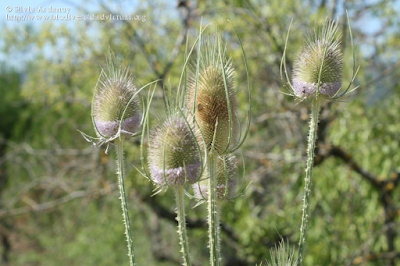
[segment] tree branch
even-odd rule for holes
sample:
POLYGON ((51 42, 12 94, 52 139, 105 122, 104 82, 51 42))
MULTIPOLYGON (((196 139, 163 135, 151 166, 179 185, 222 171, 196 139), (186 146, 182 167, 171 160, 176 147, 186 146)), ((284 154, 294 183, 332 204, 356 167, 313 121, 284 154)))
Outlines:
POLYGON ((32 205, 14 209, 4 210, 0 210, 0 219, 15 216, 36 212, 44 212, 51 211, 56 208, 60 206, 76 199, 85 198, 97 198, 106 195, 116 189, 115 185, 110 185, 111 188, 88 191, 80 190, 82 191, 75 191, 68 194, 60 198, 54 200, 39 204, 32 204, 32 205))

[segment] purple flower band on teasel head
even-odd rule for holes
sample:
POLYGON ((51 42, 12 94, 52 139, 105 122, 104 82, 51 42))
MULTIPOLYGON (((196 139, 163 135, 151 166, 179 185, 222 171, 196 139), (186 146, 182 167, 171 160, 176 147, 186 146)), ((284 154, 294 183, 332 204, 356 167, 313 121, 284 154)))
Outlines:
POLYGON ((201 169, 200 160, 199 160, 194 163, 188 165, 185 167, 179 167, 171 169, 164 169, 151 165, 150 168, 151 174, 153 178, 153 181, 160 185, 164 185, 166 184, 170 186, 179 185, 184 185, 186 180, 190 184, 194 183, 198 180, 200 173, 201 169))
MULTIPOLYGON (((294 80, 293 78, 293 86, 294 92, 297 97, 310 96, 311 96, 315 95, 317 87, 317 83, 305 82, 295 78, 294 80)), ((330 97, 333 97, 341 87, 341 82, 333 82, 329 83, 322 83, 319 88, 319 92, 330 97)))
MULTIPOLYGON (((116 135, 118 132, 118 128, 120 124, 120 120, 112 121, 101 121, 95 120, 95 124, 96 126, 98 131, 103 135, 109 137, 116 135)), ((127 118, 123 120, 122 121, 121 130, 127 132, 132 133, 132 134, 137 130, 138 126, 140 123, 141 118, 139 115, 135 115, 135 116, 127 118)))

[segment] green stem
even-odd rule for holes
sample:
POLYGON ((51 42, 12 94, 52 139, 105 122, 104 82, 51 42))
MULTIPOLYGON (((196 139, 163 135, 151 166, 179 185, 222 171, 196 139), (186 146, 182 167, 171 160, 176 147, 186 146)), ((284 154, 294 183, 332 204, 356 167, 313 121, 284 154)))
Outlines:
POLYGON ((308 227, 309 211, 310 204, 311 186, 311 181, 313 169, 314 159, 314 155, 315 145, 317 137, 318 120, 320 109, 320 99, 317 98, 312 100, 312 108, 310 124, 308 143, 307 154, 308 154, 305 180, 304 189, 302 216, 300 231, 299 250, 299 262, 301 266, 304 259, 304 253, 306 241, 306 236, 308 227))
POLYGON ((216 243, 217 257, 218 261, 218 265, 222 264, 221 263, 221 255, 220 238, 220 205, 217 199, 216 206, 216 216, 215 218, 217 227, 216 228, 217 231, 216 236, 217 234, 216 243))
POLYGON ((179 185, 175 190, 176 200, 177 206, 177 210, 178 232, 180 240, 180 241, 182 256, 184 263, 185 266, 190 266, 191 264, 190 254, 189 249, 189 243, 187 235, 185 216, 184 195, 184 189, 182 185, 179 185))
POLYGON ((128 209, 128 206, 125 191, 124 179, 125 171, 124 167, 123 146, 123 136, 116 139, 117 163, 118 186, 120 191, 120 197, 123 217, 123 221, 125 226, 125 233, 127 240, 128 254, 130 262, 130 266, 136 266, 136 261, 135 261, 133 241, 131 226, 128 209))
POLYGON ((208 181, 208 213, 209 235, 210 262, 211 266, 216 266, 220 265, 219 235, 219 220, 218 216, 216 191, 217 165, 217 159, 215 155, 209 154, 207 159, 208 181))

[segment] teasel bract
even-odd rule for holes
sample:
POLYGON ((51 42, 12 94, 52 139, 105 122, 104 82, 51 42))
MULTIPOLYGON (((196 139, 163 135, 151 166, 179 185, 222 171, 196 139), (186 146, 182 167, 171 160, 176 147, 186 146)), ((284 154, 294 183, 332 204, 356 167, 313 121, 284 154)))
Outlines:
POLYGON ((311 192, 311 182, 313 170, 315 145, 317 137, 318 122, 322 99, 337 99, 348 94, 357 88, 357 87, 349 91, 359 69, 355 67, 355 57, 350 22, 347 16, 353 55, 353 73, 348 87, 341 93, 342 80, 343 56, 340 48, 341 36, 338 32, 338 23, 331 20, 326 20, 324 26, 315 28, 314 32, 307 34, 306 43, 302 50, 294 62, 293 75, 293 86, 290 82, 286 65, 286 52, 289 35, 287 35, 284 52, 281 63, 281 78, 287 81, 286 85, 289 89, 289 94, 300 100, 310 99, 312 103, 307 151, 307 162, 304 186, 304 192, 300 233, 298 259, 300 265, 304 262, 306 238, 308 228, 309 212, 311 192))
POLYGON ((295 255, 295 249, 294 249, 290 246, 289 241, 286 241, 282 238, 278 245, 274 245, 276 246, 270 250, 270 258, 265 264, 261 264, 261 265, 270 266, 298 266, 298 260, 295 255))

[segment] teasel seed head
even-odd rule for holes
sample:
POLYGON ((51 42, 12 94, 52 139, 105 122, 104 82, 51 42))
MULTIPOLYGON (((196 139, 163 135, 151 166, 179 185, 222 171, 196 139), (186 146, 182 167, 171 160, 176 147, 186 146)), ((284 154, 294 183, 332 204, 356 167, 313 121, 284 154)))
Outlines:
MULTIPOLYGON (((217 182, 216 191, 218 200, 230 199, 237 196, 238 176, 237 169, 236 160, 235 156, 231 155, 226 155, 217 157, 217 182)), ((200 179, 202 180, 193 185, 194 193, 196 198, 201 199, 206 199, 208 196, 208 181, 206 178, 206 168, 203 174, 205 176, 200 179)))
POLYGON ((197 147, 195 135, 191 132, 188 124, 184 118, 178 115, 172 115, 171 117, 167 118, 165 122, 154 129, 151 133, 149 144, 149 163, 150 173, 153 181, 159 185, 165 185, 172 186, 183 185, 186 183, 192 184, 198 180, 201 173, 201 163, 199 151, 197 147))
POLYGON ((141 120, 141 111, 138 97, 134 97, 137 92, 137 90, 133 82, 133 77, 129 72, 129 68, 124 68, 117 62, 113 59, 108 59, 107 66, 100 75, 93 99, 92 108, 92 116, 97 135, 104 137, 111 137, 117 135, 118 133, 131 134, 138 130, 141 120), (121 126, 120 131, 119 130, 120 124, 121 126))
POLYGON ((342 54, 340 50, 340 34, 338 34, 338 24, 333 21, 326 21, 325 25, 320 29, 316 29, 314 33, 307 35, 306 44, 297 58, 294 63, 293 78, 293 91, 296 96, 301 98, 308 97, 316 97, 319 93, 325 96, 332 97, 336 94, 341 87, 342 83, 342 69, 343 61, 342 54), (317 88, 319 89, 317 94, 317 88))
POLYGON ((194 65, 192 68, 188 96, 187 107, 189 111, 193 115, 202 137, 200 142, 204 144, 209 152, 214 151, 221 156, 224 152, 229 148, 230 144, 234 144, 236 140, 238 129, 238 122, 236 114, 237 104, 234 80, 234 69, 231 60, 226 58, 221 49, 219 49, 216 41, 214 44, 207 44, 203 49, 200 60, 200 68, 198 74, 198 78, 196 78, 196 71, 194 65), (230 143, 228 143, 229 135, 231 136, 230 143))

